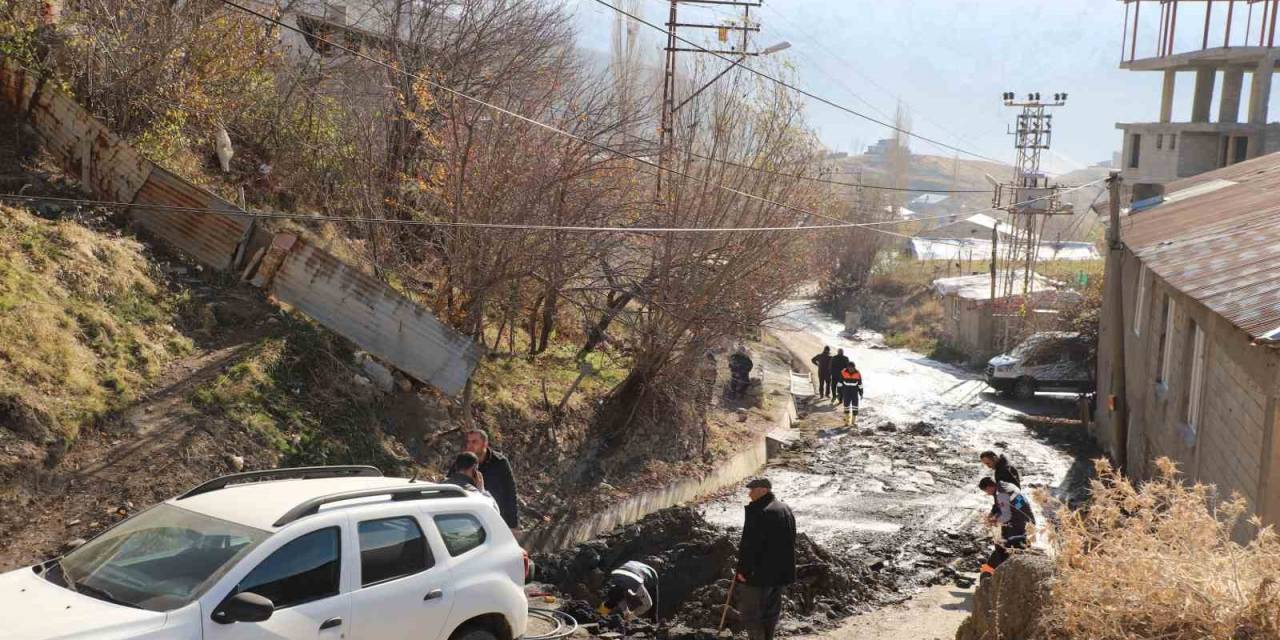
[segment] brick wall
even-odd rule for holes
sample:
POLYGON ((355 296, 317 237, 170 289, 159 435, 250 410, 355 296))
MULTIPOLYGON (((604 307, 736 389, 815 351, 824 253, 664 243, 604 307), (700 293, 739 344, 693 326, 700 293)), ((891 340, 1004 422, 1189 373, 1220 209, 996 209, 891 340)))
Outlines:
POLYGON ((1195 476, 1199 481, 1216 485, 1223 497, 1236 491, 1248 499, 1251 508, 1258 509, 1264 434, 1266 400, 1262 387, 1218 344, 1224 336, 1209 336, 1208 360, 1206 364, 1205 394, 1203 398, 1201 424, 1198 431, 1199 449, 1195 476))

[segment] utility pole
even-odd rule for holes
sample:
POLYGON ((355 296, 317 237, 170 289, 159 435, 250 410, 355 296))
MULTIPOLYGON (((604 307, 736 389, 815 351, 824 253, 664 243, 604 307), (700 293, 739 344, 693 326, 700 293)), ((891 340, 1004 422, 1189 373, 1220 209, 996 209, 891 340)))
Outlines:
POLYGON ((1107 400, 1111 413, 1114 453, 1117 469, 1127 474, 1128 416, 1126 378, 1123 280, 1124 245, 1120 233, 1120 194, 1121 178, 1119 172, 1112 171, 1108 180, 1109 196, 1109 225, 1107 230, 1108 252, 1105 270, 1106 305, 1110 310, 1105 324, 1110 327, 1109 346, 1111 367, 1110 376, 1110 391, 1107 400))
MULTIPOLYGON (((1055 93, 1050 101, 1042 101, 1039 93, 1028 94, 1025 100, 1018 100, 1013 92, 1006 92, 1001 96, 1006 106, 1019 108, 1015 127, 1007 133, 1013 136, 1017 154, 1012 181, 997 185, 992 205, 1008 213, 1011 227, 1010 245, 1006 250, 1005 280, 1002 293, 1006 300, 1014 295, 1015 265, 1022 266, 1022 295, 1025 304, 1033 290, 1034 274, 1044 216, 1070 213, 1071 209, 1062 206, 1057 185, 1051 186, 1041 170, 1041 152, 1050 148, 1052 137, 1052 114, 1046 113, 1046 109, 1063 106, 1067 98, 1066 93, 1055 93)), ((1008 348, 1008 332, 1006 331, 1001 350, 1008 348)), ((991 305, 996 306, 995 295, 991 305)))
MULTIPOLYGON (((749 50, 749 34, 760 30, 759 24, 751 24, 750 8, 762 6, 761 0, 669 0, 669 15, 667 23, 667 43, 665 49, 664 80, 659 142, 658 171, 656 182, 656 201, 663 207, 670 198, 669 189, 664 191, 664 173, 668 168, 673 153, 675 112, 693 97, 676 104, 677 79, 677 57, 679 53, 708 53, 736 57, 730 69, 749 57, 762 54, 749 50), (743 11, 742 24, 715 24, 681 23, 678 18, 680 4, 741 7, 743 11), (729 43, 734 32, 741 32, 741 44, 728 44, 732 48, 725 50, 707 50, 700 48, 679 46, 684 42, 679 33, 680 28, 716 30, 720 43, 729 43)), ((692 94, 696 96, 730 70, 728 68, 692 94)), ((770 49, 777 51, 790 45, 784 44, 770 49)))

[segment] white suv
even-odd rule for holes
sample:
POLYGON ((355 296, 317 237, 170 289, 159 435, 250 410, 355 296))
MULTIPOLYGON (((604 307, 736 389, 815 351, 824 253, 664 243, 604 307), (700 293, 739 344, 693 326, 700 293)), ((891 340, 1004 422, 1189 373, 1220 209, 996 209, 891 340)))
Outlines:
POLYGON ((248 639, 419 640, 513 640, 525 634, 528 608, 522 585, 528 570, 527 558, 488 497, 454 486, 383 477, 374 467, 347 466, 288 469, 235 474, 210 481, 120 523, 59 559, 0 575, 0 636, 9 640, 69 638, 102 640, 117 639, 234 640, 248 639))

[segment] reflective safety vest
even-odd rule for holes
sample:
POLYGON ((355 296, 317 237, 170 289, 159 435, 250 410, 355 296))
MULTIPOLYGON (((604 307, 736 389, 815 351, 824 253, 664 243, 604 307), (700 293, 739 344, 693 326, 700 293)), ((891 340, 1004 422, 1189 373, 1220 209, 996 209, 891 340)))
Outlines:
POLYGON ((851 372, 846 369, 840 371, 840 382, 842 386, 862 387, 862 377, 861 373, 857 371, 851 372))

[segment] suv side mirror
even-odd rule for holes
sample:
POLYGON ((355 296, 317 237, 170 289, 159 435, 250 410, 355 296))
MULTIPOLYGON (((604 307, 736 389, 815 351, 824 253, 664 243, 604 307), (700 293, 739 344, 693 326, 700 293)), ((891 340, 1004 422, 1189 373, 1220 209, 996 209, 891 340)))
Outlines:
POLYGON ((221 624, 228 624, 236 622, 261 622, 267 620, 273 615, 274 605, 270 599, 251 592, 240 592, 226 599, 215 610, 211 616, 214 621, 221 624))

